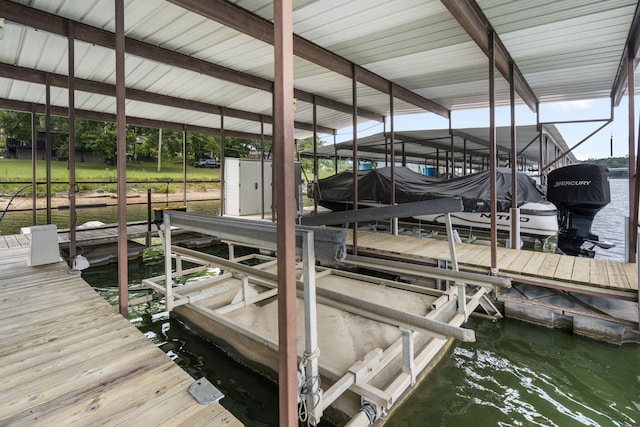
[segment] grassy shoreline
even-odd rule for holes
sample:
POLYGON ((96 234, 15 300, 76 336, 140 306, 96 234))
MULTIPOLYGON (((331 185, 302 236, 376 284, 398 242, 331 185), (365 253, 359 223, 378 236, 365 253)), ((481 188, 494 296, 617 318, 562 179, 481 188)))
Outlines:
MULTIPOLYGON (((182 191, 182 184, 184 176, 181 162, 167 161, 162 164, 160 172, 157 171, 157 164, 153 162, 142 162, 128 163, 126 172, 127 184, 128 189, 150 188, 156 192, 166 192, 169 186, 169 192, 182 191), (180 184, 180 188, 176 190, 176 184, 180 184)), ((114 193, 117 189, 117 171, 115 167, 100 163, 93 163, 81 162, 76 165, 75 179, 76 183, 76 191, 87 191, 99 189, 114 193)), ((0 194, 9 197, 32 182, 32 173, 31 160, 0 159, 0 194)), ((187 165, 186 174, 189 190, 198 191, 207 191, 213 183, 219 182, 221 169, 205 169, 187 165)), ((69 192, 69 174, 66 161, 51 161, 51 175, 52 195, 59 192, 69 192)), ((38 160, 36 164, 36 179, 38 183, 44 183, 46 179, 46 166, 44 160, 38 160)), ((44 184, 38 184, 37 196, 46 196, 44 184)), ((27 187, 19 195, 31 197, 33 189, 27 187)))

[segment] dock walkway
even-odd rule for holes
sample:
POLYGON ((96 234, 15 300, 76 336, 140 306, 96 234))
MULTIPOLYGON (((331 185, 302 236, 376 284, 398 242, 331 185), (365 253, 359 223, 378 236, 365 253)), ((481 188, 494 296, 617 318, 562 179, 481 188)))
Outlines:
MULTIPOLYGON (((640 303, 638 291, 638 265, 616 261, 584 258, 526 250, 497 248, 497 276, 512 279, 513 288, 496 292, 496 299, 503 303, 506 316, 546 326, 570 329, 575 333, 615 344, 630 342, 640 342, 640 303)), ((380 257, 433 266, 441 266, 443 261, 451 261, 448 241, 359 230, 357 236, 358 254, 380 257)), ((455 243, 456 257, 460 271, 491 274, 491 248, 481 244, 455 243)), ((353 235, 351 230, 345 230, 347 246, 353 251, 353 235)))
MULTIPOLYGON (((585 293, 593 293, 637 301, 638 287, 638 264, 625 263, 616 261, 582 258, 542 252, 497 248, 499 275, 526 283, 542 285, 546 287, 556 287, 574 291, 581 290, 585 293)), ((451 258, 447 241, 425 238, 421 239, 409 236, 395 236, 386 233, 370 232, 359 230, 357 234, 358 251, 375 254, 434 263, 438 260, 451 258)), ((485 245, 464 243, 456 243, 456 256, 461 269, 490 273, 491 255, 490 247, 485 245)), ((349 247, 353 247, 353 237, 352 230, 345 230, 349 247)))
POLYGON ((29 253, 29 239, 20 236, 0 236, 0 329, 3 339, 0 355, 0 425, 105 425, 150 426, 198 425, 239 426, 243 425, 218 403, 201 406, 187 390, 194 380, 105 301, 80 277, 68 274, 68 267, 63 262, 28 268, 25 261, 29 253))

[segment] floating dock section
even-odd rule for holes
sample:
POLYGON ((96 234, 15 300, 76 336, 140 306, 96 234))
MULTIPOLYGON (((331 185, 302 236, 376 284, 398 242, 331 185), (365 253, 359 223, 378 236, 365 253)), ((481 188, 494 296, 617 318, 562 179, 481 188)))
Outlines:
MULTIPOLYGON (((296 231, 298 260, 297 308, 298 354, 301 404, 300 419, 314 425, 324 417, 340 425, 368 425, 392 412, 401 400, 439 359, 454 340, 473 341, 476 333, 462 327, 472 311, 485 308, 494 316, 500 316, 487 297, 497 287, 509 287, 509 280, 477 274, 407 266, 406 271, 414 278, 410 281, 400 282, 329 267, 318 267, 316 261, 340 266, 346 255, 345 237, 342 230, 299 226, 296 231), (429 285, 436 278, 448 283, 438 290, 429 285)), ((167 211, 164 225, 214 235, 231 245, 230 260, 171 245, 171 232, 165 235, 165 275, 144 280, 144 284, 165 295, 167 307, 201 332, 225 346, 268 376, 278 370, 278 327, 277 300, 278 286, 275 255, 276 227, 273 223, 167 211), (262 252, 238 258, 232 256, 235 244, 260 248, 262 252), (212 267, 219 269, 219 274, 185 282, 184 277, 201 274, 212 267)), ((373 269, 376 261, 369 258, 373 269)))
POLYGON ((0 356, 0 425, 58 426, 65 425, 102 425, 157 426, 194 425, 237 426, 243 425, 218 403, 199 404, 189 390, 196 382, 103 299, 78 275, 72 275, 64 261, 29 267, 27 261, 31 255, 29 235, 0 236, 0 330, 3 338, 0 356))
MULTIPOLYGON (((639 319, 640 315, 638 289, 638 265, 610 260, 593 259, 533 251, 497 248, 498 276, 512 280, 512 288, 498 291, 494 296, 501 303, 505 316, 545 326, 568 329, 579 335, 615 344, 640 343, 639 319)), ((455 243, 455 249, 452 253, 448 241, 358 230, 357 237, 359 254, 429 266, 447 266, 455 260, 460 270, 490 275, 491 268, 490 247, 481 244, 455 243)), ((345 229, 347 244, 350 248, 353 243, 352 229, 345 229)))

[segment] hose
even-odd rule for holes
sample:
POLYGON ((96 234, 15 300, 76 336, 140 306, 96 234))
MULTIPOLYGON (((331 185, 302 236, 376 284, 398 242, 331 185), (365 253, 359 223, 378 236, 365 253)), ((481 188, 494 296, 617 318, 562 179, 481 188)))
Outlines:
POLYGON ((11 198, 9 202, 5 208, 1 216, 0 217, 0 222, 1 222, 9 208, 14 199, 24 190, 31 186, 31 184, 28 184, 16 192, 11 198))

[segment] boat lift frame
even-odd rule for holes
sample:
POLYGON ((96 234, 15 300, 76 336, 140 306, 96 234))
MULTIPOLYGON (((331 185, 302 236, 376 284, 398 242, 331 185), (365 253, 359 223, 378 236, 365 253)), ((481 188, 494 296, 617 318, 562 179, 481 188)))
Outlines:
MULTIPOLYGON (((440 297, 433 303, 431 315, 423 317, 365 301, 347 295, 316 287, 316 278, 330 274, 353 275, 349 273, 326 269, 316 272, 316 259, 331 263, 343 262, 346 257, 345 235, 340 229, 296 226, 296 254, 301 257, 302 276, 297 285, 299 298, 304 298, 305 318, 305 351, 299 362, 303 379, 301 396, 306 408, 304 413, 310 425, 315 425, 320 419, 324 410, 346 391, 350 389, 361 395, 362 403, 373 409, 377 417, 383 415, 404 391, 416 382, 416 378, 428 362, 427 354, 435 354, 433 349, 453 338, 463 341, 475 341, 474 331, 462 328, 443 320, 438 309, 451 304, 456 304, 456 323, 464 323, 473 309, 477 307, 494 286, 510 286, 507 279, 440 269, 428 272, 417 269, 414 274, 425 277, 437 276, 456 281, 456 285, 446 290, 434 290, 440 297), (352 366, 344 377, 338 379, 326 392, 321 391, 318 380, 320 373, 316 305, 318 296, 323 304, 398 327, 402 334, 398 342, 386 350, 377 349, 352 366), (392 393, 367 385, 368 380, 387 365, 392 358, 402 353, 402 370, 406 374, 394 383, 392 393), (421 332, 437 339, 418 353, 415 347, 416 332, 421 332), (477 287, 477 292, 467 297, 464 283, 477 287)), ((163 216, 165 265, 165 275, 143 280, 144 284, 165 295, 167 310, 207 298, 215 294, 215 290, 205 291, 195 296, 185 296, 183 289, 174 289, 174 278, 195 272, 212 265, 220 266, 226 273, 211 280, 217 282, 234 276, 241 280, 241 288, 231 304, 214 310, 192 305, 215 321, 234 330, 241 328, 224 319, 223 314, 277 295, 278 276, 258 267, 239 264, 248 257, 233 258, 233 243, 275 251, 276 225, 270 222, 221 217, 167 210, 163 216), (171 231, 176 228, 213 235, 230 244, 230 260, 171 245, 171 231), (251 293, 248 285, 250 276, 252 282, 271 289, 256 295, 251 293), (183 271, 182 263, 186 259, 202 266, 183 271), (173 256, 176 260, 176 272, 172 270, 173 256)), ((277 343, 269 343, 269 347, 278 352, 277 343)), ((251 255, 258 258, 273 259, 263 255, 251 255)), ((251 331, 239 330, 243 334, 254 335, 251 331)))

